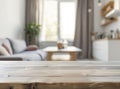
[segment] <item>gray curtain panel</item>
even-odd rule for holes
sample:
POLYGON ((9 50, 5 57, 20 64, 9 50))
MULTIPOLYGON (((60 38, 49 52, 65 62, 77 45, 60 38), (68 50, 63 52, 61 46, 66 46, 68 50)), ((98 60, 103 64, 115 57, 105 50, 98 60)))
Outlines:
MULTIPOLYGON (((26 25, 33 23, 36 24, 40 24, 40 26, 42 22, 42 18, 43 6, 43 0, 26 0, 26 25)), ((29 45, 34 44, 39 46, 39 36, 35 38, 31 38, 30 39, 29 34, 25 33, 25 38, 27 45, 29 45)))
POLYGON ((40 13, 39 10, 40 12, 39 8, 40 10, 39 5, 39 1, 41 0, 26 0, 26 24, 34 23, 39 24, 39 15, 40 13))
POLYGON ((76 28, 75 35, 74 44, 75 46, 80 48, 82 49, 82 53, 80 57, 81 58, 92 58, 92 45, 91 32, 93 31, 94 19, 93 21, 94 11, 94 0, 77 0, 77 8, 76 23, 76 28), (90 8, 91 10, 91 11, 89 10, 90 8))

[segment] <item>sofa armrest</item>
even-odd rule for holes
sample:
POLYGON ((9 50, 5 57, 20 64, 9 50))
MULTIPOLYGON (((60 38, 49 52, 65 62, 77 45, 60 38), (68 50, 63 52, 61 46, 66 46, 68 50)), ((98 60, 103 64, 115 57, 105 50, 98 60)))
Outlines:
POLYGON ((24 60, 20 57, 12 57, 0 56, 0 61, 21 61, 24 60))

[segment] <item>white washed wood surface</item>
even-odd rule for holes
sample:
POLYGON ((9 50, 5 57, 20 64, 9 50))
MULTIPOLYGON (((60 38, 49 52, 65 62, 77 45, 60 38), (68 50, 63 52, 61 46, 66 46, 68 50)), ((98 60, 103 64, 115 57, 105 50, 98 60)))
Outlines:
POLYGON ((86 62, 81 62, 77 61, 79 62, 0 62, 0 89, 116 89, 120 89, 120 62, 95 62, 89 61, 91 62, 85 61, 86 62), (33 84, 33 85, 35 84, 38 86, 34 88, 30 86, 33 84), (11 87, 12 85, 12 88, 11 87))
POLYGON ((120 62, 105 62, 107 63, 101 62, 90 62, 84 61, 86 62, 0 62, 0 83, 34 83, 35 82, 40 83, 67 83, 65 82, 72 83, 89 82, 120 82, 120 62))

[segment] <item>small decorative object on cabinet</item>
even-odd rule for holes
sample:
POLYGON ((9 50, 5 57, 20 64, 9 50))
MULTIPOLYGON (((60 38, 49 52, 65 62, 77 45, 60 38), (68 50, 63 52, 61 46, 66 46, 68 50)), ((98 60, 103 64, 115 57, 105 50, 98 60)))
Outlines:
POLYGON ((93 41, 97 39, 97 38, 96 35, 97 37, 97 32, 91 32, 92 39, 93 41))

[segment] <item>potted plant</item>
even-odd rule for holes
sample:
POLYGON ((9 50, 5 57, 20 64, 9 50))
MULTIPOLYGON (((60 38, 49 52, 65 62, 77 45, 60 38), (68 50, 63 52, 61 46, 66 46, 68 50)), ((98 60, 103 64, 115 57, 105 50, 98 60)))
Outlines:
POLYGON ((38 24, 30 23, 32 24, 28 24, 25 29, 25 33, 26 39, 27 44, 29 45, 33 44, 32 45, 34 44, 37 45, 38 43, 39 36, 40 32, 40 27, 42 27, 38 24))

